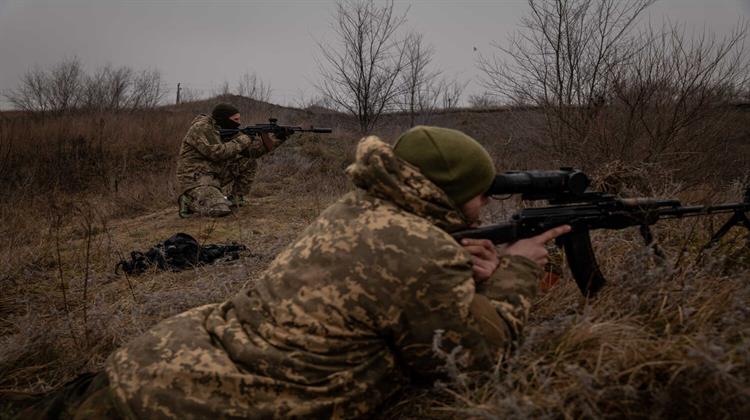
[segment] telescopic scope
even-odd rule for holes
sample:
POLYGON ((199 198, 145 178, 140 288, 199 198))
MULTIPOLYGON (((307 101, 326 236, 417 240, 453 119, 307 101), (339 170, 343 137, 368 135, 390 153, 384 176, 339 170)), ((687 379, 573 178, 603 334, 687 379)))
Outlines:
POLYGON ((560 170, 538 171, 510 171, 497 175, 492 185, 485 195, 489 196, 518 194, 522 194, 523 200, 548 200, 566 196, 583 196, 590 183, 588 178, 583 172, 570 168, 561 168, 560 170))

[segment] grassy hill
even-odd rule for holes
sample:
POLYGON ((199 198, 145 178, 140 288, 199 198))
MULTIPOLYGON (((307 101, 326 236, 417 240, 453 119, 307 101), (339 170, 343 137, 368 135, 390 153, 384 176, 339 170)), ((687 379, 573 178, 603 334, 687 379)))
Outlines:
MULTIPOLYGON (((0 381, 0 419, 29 401, 31 395, 57 387, 82 372, 100 369, 110 352, 164 318, 201 304, 222 301, 252 281, 296 235, 339 195, 351 188, 342 171, 352 158, 358 137, 353 120, 343 114, 281 107, 234 96, 133 114, 49 116, 41 120, 21 113, 0 117, 0 219, 0 381), (178 218, 173 168, 180 141, 196 112, 207 112, 218 100, 228 100, 239 106, 245 123, 263 122, 272 115, 284 124, 330 126, 334 134, 296 136, 262 160, 248 205, 225 219, 178 218), (240 259, 177 273, 153 271, 134 278, 114 273, 114 265, 132 250, 144 250, 178 232, 190 233, 204 243, 240 242, 250 248, 240 259)), ((667 257, 654 256, 635 231, 601 232, 593 240, 610 283, 596 300, 584 300, 569 277, 536 299, 523 345, 514 357, 499 364, 497 371, 474 376, 455 371, 452 380, 428 389, 412 389, 387 406, 382 417, 633 417, 739 417, 750 415, 750 262, 743 232, 734 232, 718 249, 702 254, 699 249, 723 218, 716 217, 661 223, 654 231, 667 257)), ((533 110, 494 110, 487 112, 460 111, 420 117, 419 122, 459 128, 485 143, 501 169, 550 166, 529 143, 517 116, 530 125, 536 119, 533 110)), ((739 201, 743 184, 739 181, 687 190, 676 184, 652 185, 653 190, 694 200, 739 201)), ((375 132, 390 142, 408 126, 406 115, 389 115, 375 132)), ((501 221, 520 204, 511 200, 493 203, 486 220, 501 221)), ((738 137, 738 147, 747 149, 747 138, 738 137)))

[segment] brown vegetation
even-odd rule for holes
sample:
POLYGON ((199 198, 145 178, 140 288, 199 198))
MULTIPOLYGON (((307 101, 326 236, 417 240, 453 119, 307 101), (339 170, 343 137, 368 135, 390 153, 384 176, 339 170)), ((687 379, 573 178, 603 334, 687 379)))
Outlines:
MULTIPOLYGON (((191 307, 223 300, 254 279, 293 237, 336 197, 351 187, 342 172, 353 157, 359 126, 355 119, 331 112, 319 113, 275 106, 235 97, 140 112, 75 114, 37 118, 21 113, 0 113, 0 214, 3 222, 0 228, 0 385, 1 417, 33 393, 47 391, 85 371, 98 369, 111 351, 160 320, 191 307), (249 206, 223 220, 178 219, 173 167, 181 138, 196 112, 207 112, 217 100, 229 100, 240 107, 245 123, 261 122, 273 115, 282 123, 333 127, 334 135, 294 137, 273 154, 262 159, 249 206), (136 278, 113 274, 114 264, 135 249, 144 249, 181 230, 207 243, 238 241, 251 249, 240 260, 178 273, 150 273, 136 278)), ((454 381, 426 390, 413 389, 390 407, 384 416, 563 417, 688 416, 724 417, 748 408, 750 342, 748 266, 730 257, 742 239, 736 236, 698 262, 698 248, 719 221, 718 217, 700 221, 664 222, 655 231, 668 256, 663 261, 648 253, 634 232, 604 232, 594 238, 611 283, 598 299, 586 302, 568 280, 536 300, 526 339, 516 356, 498 366, 498 371, 475 377, 453 372, 454 381)), ((500 169, 549 168, 552 162, 529 146, 529 128, 542 119, 534 108, 482 112, 460 111, 424 115, 424 122, 460 129, 479 139, 491 152, 500 169)), ((711 185, 712 200, 738 201, 743 180, 738 177, 711 185)), ((411 115, 388 115, 374 131, 391 141, 408 126, 411 115)), ((736 130, 736 146, 721 156, 746 162, 738 173, 748 174, 748 131, 736 130)), ((600 179, 626 175, 635 162, 606 165, 596 165, 600 179)), ((501 221, 519 204, 508 201, 494 204, 487 219, 501 221)), ((655 194, 672 195, 682 189, 677 185, 640 179, 655 194)), ((709 197, 703 190, 689 190, 693 201, 709 197)), ((747 122, 749 113, 739 110, 735 117, 747 122)))

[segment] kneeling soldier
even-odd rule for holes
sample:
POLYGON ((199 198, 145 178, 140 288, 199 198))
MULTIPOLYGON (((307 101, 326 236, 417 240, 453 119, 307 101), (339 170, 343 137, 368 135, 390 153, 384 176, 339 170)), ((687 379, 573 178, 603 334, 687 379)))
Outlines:
POLYGON ((243 205, 255 175, 257 166, 256 159, 279 145, 282 140, 253 139, 241 132, 228 139, 222 139, 219 134, 219 129, 235 129, 240 127, 240 112, 230 104, 220 104, 215 107, 210 115, 200 115, 195 118, 182 142, 177 165, 177 177, 179 192, 180 217, 187 217, 193 214, 212 217, 226 216, 231 213, 230 207, 243 205), (222 188, 227 189, 229 195, 225 196, 222 188))

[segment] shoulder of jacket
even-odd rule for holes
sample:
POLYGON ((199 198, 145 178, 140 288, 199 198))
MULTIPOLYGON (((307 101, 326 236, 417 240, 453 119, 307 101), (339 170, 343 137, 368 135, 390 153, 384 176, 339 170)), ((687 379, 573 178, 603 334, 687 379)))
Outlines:
POLYGON ((214 133, 218 135, 219 131, 219 127, 215 123, 213 119, 209 116, 201 114, 192 121, 188 134, 189 133, 203 134, 214 133))
POLYGON ((451 235, 427 219, 406 211, 387 200, 373 196, 362 190, 355 190, 342 198, 342 204, 357 207, 364 210, 359 218, 364 228, 379 236, 385 241, 413 246, 415 251, 431 254, 440 254, 463 255, 468 258, 468 254, 455 240, 451 235))

